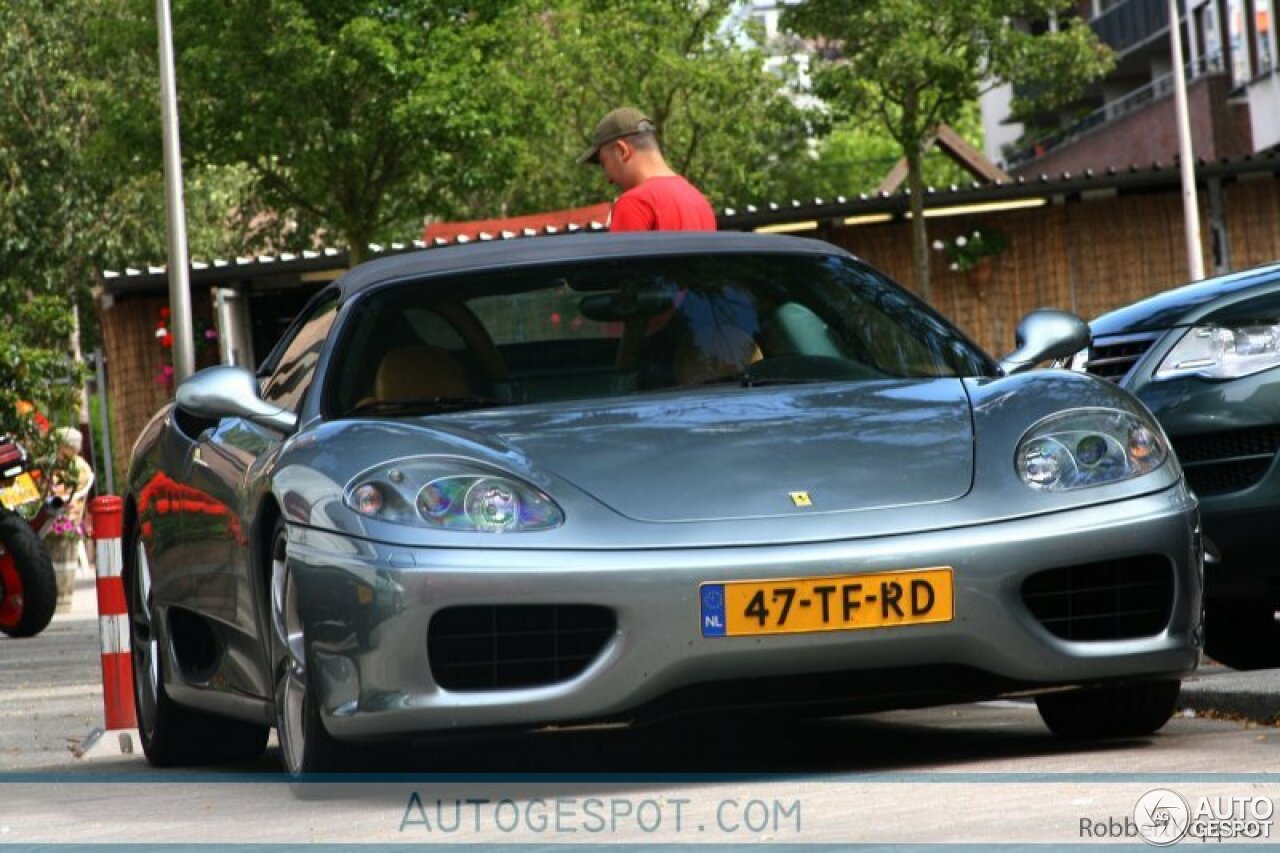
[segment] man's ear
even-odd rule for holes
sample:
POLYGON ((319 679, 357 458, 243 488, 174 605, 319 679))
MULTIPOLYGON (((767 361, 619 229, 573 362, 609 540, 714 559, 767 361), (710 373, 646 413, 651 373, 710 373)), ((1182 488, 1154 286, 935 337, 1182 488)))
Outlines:
POLYGON ((616 139, 609 144, 616 146, 616 151, 620 162, 628 162, 634 154, 635 148, 625 139, 616 139))

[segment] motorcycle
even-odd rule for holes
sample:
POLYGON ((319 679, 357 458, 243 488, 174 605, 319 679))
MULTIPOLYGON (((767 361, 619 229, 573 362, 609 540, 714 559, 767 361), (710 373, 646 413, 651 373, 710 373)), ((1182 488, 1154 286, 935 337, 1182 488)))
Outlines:
POLYGON ((59 497, 44 498, 36 483, 41 475, 24 448, 10 437, 0 435, 0 632, 13 637, 31 637, 42 631, 52 619, 57 602, 56 577, 50 556, 39 533, 55 515, 61 512, 63 501, 59 497))

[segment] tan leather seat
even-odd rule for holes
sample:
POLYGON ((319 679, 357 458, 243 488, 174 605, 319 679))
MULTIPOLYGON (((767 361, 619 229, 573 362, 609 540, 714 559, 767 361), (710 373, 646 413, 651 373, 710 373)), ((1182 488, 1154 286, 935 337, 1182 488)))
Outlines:
POLYGON ((718 326, 691 330, 676 345, 673 356, 673 377, 678 384, 693 385, 741 374, 747 367, 763 358, 762 351, 748 332, 733 326, 718 326))
POLYGON ((381 361, 375 379, 375 396, 379 401, 409 400, 438 397, 458 397, 471 395, 471 391, 465 372, 456 359, 444 348, 421 344, 399 347, 388 352, 381 361))

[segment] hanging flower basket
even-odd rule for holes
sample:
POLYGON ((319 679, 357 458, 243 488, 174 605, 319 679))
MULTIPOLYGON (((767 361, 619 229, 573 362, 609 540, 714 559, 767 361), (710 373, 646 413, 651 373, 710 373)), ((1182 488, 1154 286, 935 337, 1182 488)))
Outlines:
POLYGON ((933 244, 934 250, 944 252, 948 261, 948 267, 952 272, 963 273, 977 296, 981 298, 990 282, 993 271, 993 260, 1006 250, 1008 242, 1003 235, 992 229, 976 230, 958 235, 950 241, 937 240, 933 244))
POLYGON ((983 297, 992 277, 994 264, 991 257, 981 259, 969 269, 966 274, 968 284, 979 298, 983 297))

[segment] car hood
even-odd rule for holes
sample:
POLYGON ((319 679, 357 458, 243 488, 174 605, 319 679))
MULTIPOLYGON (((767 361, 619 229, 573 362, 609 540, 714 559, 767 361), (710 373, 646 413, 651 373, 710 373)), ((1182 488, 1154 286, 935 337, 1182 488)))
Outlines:
POLYGON ((741 389, 719 388, 594 402, 481 411, 423 420, 437 428, 445 423, 460 438, 468 434, 520 467, 565 480, 621 515, 640 521, 667 522, 719 520, 911 506, 955 500, 969 492, 973 478, 974 440, 970 404, 960 379, 741 389))
POLYGON ((1166 291, 1102 315, 1090 322, 1091 334, 1095 337, 1163 330, 1175 326, 1192 324, 1205 319, 1221 306, 1231 305, 1253 294, 1259 288, 1273 290, 1280 286, 1280 265, 1270 265, 1227 275, 1166 291))

